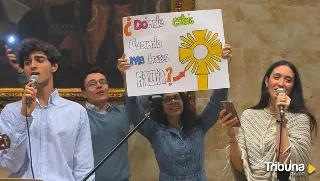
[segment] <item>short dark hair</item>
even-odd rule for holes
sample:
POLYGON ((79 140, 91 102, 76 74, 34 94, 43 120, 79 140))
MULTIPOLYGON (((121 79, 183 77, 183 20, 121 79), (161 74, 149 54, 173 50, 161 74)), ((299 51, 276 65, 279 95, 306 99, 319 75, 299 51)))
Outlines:
POLYGON ((61 58, 61 55, 57 48, 51 44, 37 39, 26 39, 24 40, 23 40, 19 47, 17 55, 19 63, 20 68, 24 68, 24 65, 25 57, 29 56, 32 52, 39 51, 43 52, 47 57, 49 62, 52 64, 60 63, 59 62, 61 58))
MULTIPOLYGON (((195 106, 191 103, 191 98, 186 94, 188 93, 180 92, 179 93, 179 94, 183 103, 183 111, 181 114, 181 120, 182 130, 186 135, 190 134, 197 123, 197 117, 196 110, 195 106)), ((169 123, 167 115, 164 113, 163 109, 164 109, 162 104, 161 104, 152 112, 151 116, 154 121, 160 124, 162 124, 166 126, 168 126, 169 123)))
POLYGON ((105 76, 106 77, 103 72, 101 68, 100 67, 96 65, 91 65, 93 66, 89 67, 87 71, 81 76, 80 83, 80 87, 82 91, 85 90, 84 83, 85 80, 89 74, 98 73, 99 73, 105 76))
POLYGON ((317 134, 318 129, 317 124, 317 122, 315 118, 307 108, 304 101, 303 94, 302 86, 300 76, 298 71, 294 64, 286 60, 281 60, 272 64, 268 69, 263 77, 261 85, 261 96, 259 102, 254 106, 250 108, 255 109, 260 109, 267 108, 269 104, 269 100, 270 96, 268 91, 266 88, 265 77, 270 78, 272 71, 276 68, 280 66, 287 66, 293 71, 294 75, 294 84, 290 95, 287 95, 291 98, 291 102, 288 111, 294 113, 303 113, 309 116, 310 120, 311 132, 315 131, 314 132, 316 136, 317 134))

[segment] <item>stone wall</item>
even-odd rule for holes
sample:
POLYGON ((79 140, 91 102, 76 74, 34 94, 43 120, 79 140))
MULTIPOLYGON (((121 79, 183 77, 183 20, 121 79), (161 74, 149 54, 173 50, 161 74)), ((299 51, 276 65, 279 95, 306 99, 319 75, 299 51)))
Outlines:
MULTIPOLYGON (((196 10, 209 9, 222 9, 226 41, 233 46, 233 60, 230 70, 230 82, 231 86, 230 90, 229 99, 233 101, 239 114, 241 114, 244 109, 257 103, 260 96, 260 86, 262 78, 269 65, 278 60, 285 59, 292 61, 297 67, 302 79, 304 94, 307 104, 318 120, 320 119, 320 109, 316 106, 320 104, 320 86, 317 82, 320 69, 320 0, 209 0, 196 0, 196 10)), ((223 169, 226 161, 225 154, 225 147, 228 141, 225 132, 219 128, 222 126, 217 123, 207 136, 206 143, 206 167, 210 181, 218 181, 223 180, 223 169)), ((208 98, 212 91, 203 91, 197 93, 197 105, 198 111, 202 110, 207 102, 208 98)), ((316 168, 320 168, 320 160, 317 153, 320 151, 320 142, 318 138, 312 148, 313 160, 313 164, 316 168)), ((311 177, 312 181, 320 180, 320 172, 315 172, 311 177)))

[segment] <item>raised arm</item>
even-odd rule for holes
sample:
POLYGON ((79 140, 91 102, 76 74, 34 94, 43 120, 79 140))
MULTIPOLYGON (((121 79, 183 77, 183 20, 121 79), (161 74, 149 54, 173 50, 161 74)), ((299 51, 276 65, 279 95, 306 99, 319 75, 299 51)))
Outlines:
MULTIPOLYGON (((93 169, 94 165, 94 161, 92 147, 91 135, 88 116, 86 111, 83 108, 80 113, 80 122, 78 130, 78 134, 76 143, 76 147, 74 155, 74 164, 73 173, 75 180, 76 181, 80 181, 93 169)), ((94 181, 94 174, 87 180, 90 181, 94 181)))
MULTIPOLYGON (((150 108, 149 103, 149 95, 144 95, 142 96, 136 97, 137 101, 137 102, 141 107, 141 112, 143 111, 145 112, 141 113, 141 116, 144 116, 146 112, 144 111, 150 108)), ((129 101, 127 94, 126 92, 124 95, 124 103, 125 105, 129 103, 126 102, 129 101)), ((129 119, 129 124, 135 124, 134 121, 134 119, 130 119, 130 116, 129 119)), ((126 107, 125 106, 126 110, 126 112, 128 108, 126 107)))
MULTIPOLYGON (((141 120, 145 117, 146 113, 145 108, 149 107, 148 106, 148 96, 144 96, 136 97, 134 96, 129 98, 126 92, 124 94, 125 103, 125 107, 128 114, 129 122, 134 124, 134 126, 137 126, 141 120), (140 105, 143 104, 144 106, 140 105)), ((151 143, 153 135, 158 126, 157 123, 150 119, 148 120, 147 120, 137 129, 139 133, 146 137, 151 143)), ((117 67, 118 69, 121 73, 123 77, 125 90, 127 90, 126 77, 126 69, 130 68, 130 63, 125 59, 125 55, 123 54, 121 58, 118 61, 117 67)))
MULTIPOLYGON (((228 89, 224 88, 222 89, 218 89, 214 90, 213 94, 211 95, 210 100, 207 105, 203 111, 200 115, 200 117, 202 121, 204 130, 206 131, 210 129, 216 122, 218 119, 219 114, 221 109, 220 106, 220 101, 224 101, 227 100, 228 94, 228 89)), ((229 68, 232 58, 232 49, 231 45, 225 43, 222 54, 222 58, 227 60, 228 62, 228 66, 229 68)))
POLYGON ((9 49, 7 46, 6 48, 6 52, 8 60, 9 60, 9 64, 17 71, 18 75, 18 80, 22 88, 23 87, 27 84, 28 81, 25 75, 23 70, 19 65, 18 63, 15 55, 12 51, 12 49, 9 49))
MULTIPOLYGON (((140 103, 139 98, 134 96, 129 98, 125 92, 125 107, 127 111, 129 119, 129 121, 133 123, 134 126, 137 126, 141 120, 145 117, 146 113, 147 113, 143 107, 140 103)), ((148 139, 151 143, 152 139, 152 138, 158 127, 158 124, 151 119, 148 119, 150 120, 146 120, 138 129, 138 132, 148 139)))
POLYGON ((220 111, 219 119, 222 126, 222 127, 226 129, 228 137, 229 137, 229 147, 230 163, 234 176, 237 181, 242 180, 239 178, 243 178, 244 174, 243 169, 244 171, 242 156, 242 151, 240 150, 246 150, 246 146, 244 138, 244 130, 246 127, 246 116, 243 115, 247 114, 246 110, 242 115, 241 119, 243 124, 242 125, 239 130, 238 136, 237 137, 237 132, 235 128, 234 127, 239 121, 239 119, 237 118, 230 119, 232 114, 231 113, 227 114, 225 109, 224 109, 220 111))
MULTIPOLYGON (((2 166, 7 168, 13 173, 17 173, 25 161, 27 156, 27 149, 28 145, 27 138, 27 128, 26 117, 19 114, 20 110, 16 103, 14 103, 6 106, 1 113, 0 120, 0 129, 1 133, 7 134, 11 140, 11 147, 5 150, 0 151, 0 161, 2 166)), ((30 127, 34 118, 30 115, 27 119, 29 127, 30 127)))
POLYGON ((220 113, 221 123, 222 123, 222 127, 226 128, 228 137, 229 137, 229 145, 230 163, 232 172, 235 180, 238 181, 248 181, 247 177, 250 178, 252 174, 250 171, 249 164, 250 166, 248 158, 249 159, 247 151, 247 145, 245 137, 246 133, 248 133, 248 130, 252 130, 252 128, 250 127, 255 120, 250 120, 254 117, 258 117, 257 116, 252 116, 250 110, 246 110, 242 113, 241 118, 241 127, 239 127, 239 131, 238 134, 236 130, 234 127, 239 121, 239 119, 237 118, 230 119, 231 115, 232 114, 225 114, 226 110, 222 110, 220 113))
POLYGON ((227 100, 228 94, 228 89, 226 88, 222 89, 218 89, 214 90, 213 94, 212 94, 208 103, 203 111, 200 115, 201 121, 206 132, 208 130, 217 122, 221 108, 220 107, 220 101, 224 101, 227 100))

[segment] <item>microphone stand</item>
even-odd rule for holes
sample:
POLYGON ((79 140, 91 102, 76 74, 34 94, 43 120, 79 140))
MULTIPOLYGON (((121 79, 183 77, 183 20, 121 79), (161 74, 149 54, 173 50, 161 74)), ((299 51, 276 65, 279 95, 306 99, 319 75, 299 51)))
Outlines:
MULTIPOLYGON (((280 111, 280 136, 279 143, 278 156, 277 160, 279 164, 280 162, 280 152, 281 148, 282 136, 283 123, 284 115, 284 111, 280 111)), ((284 170, 282 173, 278 171, 277 172, 278 181, 289 181, 290 174, 291 173, 284 170)))
POLYGON ((279 143, 278 156, 277 161, 280 162, 280 152, 281 148, 282 136, 283 120, 284 116, 284 112, 280 111, 280 138, 279 143))
POLYGON ((146 113, 144 118, 139 122, 137 126, 135 126, 123 140, 112 150, 109 153, 102 161, 89 172, 81 181, 85 181, 100 167, 101 167, 104 162, 112 155, 113 155, 114 152, 126 141, 127 141, 130 136, 141 126, 144 122, 150 118, 150 114, 151 110, 150 112, 146 113))

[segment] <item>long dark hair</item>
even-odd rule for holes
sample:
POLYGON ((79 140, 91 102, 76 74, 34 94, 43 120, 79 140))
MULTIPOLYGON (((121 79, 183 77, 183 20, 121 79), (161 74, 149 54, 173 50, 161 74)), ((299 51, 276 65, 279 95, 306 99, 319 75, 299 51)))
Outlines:
MULTIPOLYGON (((189 97, 186 93, 180 92, 179 93, 179 94, 183 103, 183 111, 181 114, 181 123, 183 127, 182 130, 187 135, 191 133, 195 125, 196 118, 197 118, 196 114, 196 110, 195 106, 191 103, 191 101, 189 97)), ((162 104, 159 104, 155 110, 153 112, 152 110, 151 116, 154 121, 160 124, 167 126, 169 125, 168 117, 167 116, 164 112, 164 109, 162 104)))
POLYGON ((250 108, 253 109, 263 109, 268 107, 269 105, 269 100, 270 96, 268 91, 266 88, 265 78, 271 79, 270 78, 271 74, 274 69, 280 66, 287 66, 293 71, 294 75, 294 84, 291 92, 289 96, 291 98, 291 102, 289 106, 288 111, 294 113, 303 113, 309 116, 310 120, 310 128, 312 133, 314 131, 316 137, 318 130, 317 123, 315 117, 308 110, 305 104, 303 96, 303 92, 301 82, 300 76, 296 67, 290 62, 286 60, 281 60, 277 62, 276 62, 269 67, 266 73, 263 77, 261 87, 261 95, 260 100, 257 105, 256 105, 250 108))

